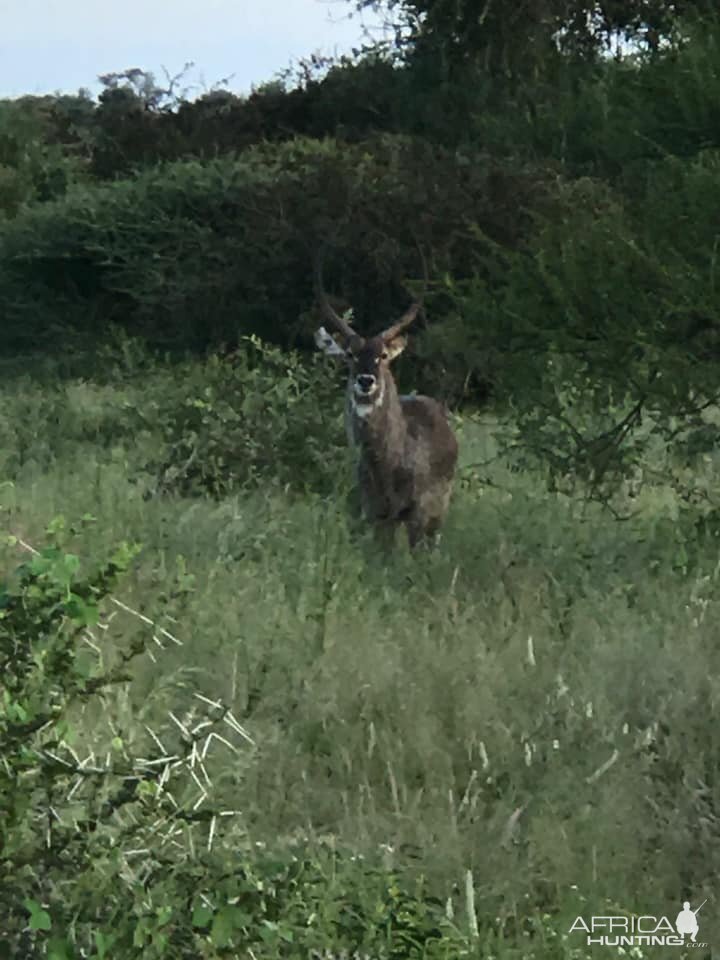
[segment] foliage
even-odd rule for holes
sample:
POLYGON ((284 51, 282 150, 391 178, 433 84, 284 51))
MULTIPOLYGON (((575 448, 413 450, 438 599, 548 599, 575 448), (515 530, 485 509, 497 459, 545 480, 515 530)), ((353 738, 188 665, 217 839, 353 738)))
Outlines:
POLYGON ((89 358, 83 356, 78 371, 62 380, 47 373, 44 382, 24 373, 11 379, 12 388, 3 391, 0 406, 0 474, 7 481, 15 481, 37 469, 45 469, 69 451, 83 450, 110 463, 132 440, 135 477, 146 496, 155 493, 222 496, 260 486, 326 495, 337 490, 349 472, 347 444, 343 424, 345 366, 338 367, 319 354, 306 357, 270 346, 254 338, 241 338, 237 350, 200 361, 179 360, 165 364, 148 352, 142 343, 116 331, 95 359, 99 374, 90 382, 84 378, 89 358))
MULTIPOLYGON (((584 498, 548 491, 543 470, 514 471, 498 453, 491 426, 465 418, 458 423, 464 460, 441 547, 433 554, 383 556, 349 529, 342 505, 267 482, 247 485, 227 498, 141 497, 134 483, 138 448, 162 445, 162 423, 115 436, 113 457, 47 404, 48 460, 25 464, 13 486, 2 486, 5 525, 39 547, 47 514, 91 510, 98 520, 83 527, 72 547, 56 526, 39 558, 14 573, 16 544, 0 551, 8 616, 0 622, 12 661, 3 674, 3 689, 16 683, 15 650, 50 654, 16 658, 41 696, 52 665, 67 663, 67 686, 54 679, 43 702, 66 707, 53 725, 2 751, 13 765, 22 746, 23 779, 4 779, 3 817, 20 810, 25 818, 1 837, 22 840, 32 864, 19 870, 3 862, 4 929, 21 939, 14 956, 43 956, 66 941, 71 955, 214 957, 251 951, 262 960, 360 952, 360 956, 585 958, 583 938, 566 935, 574 916, 620 911, 671 910, 679 898, 701 899, 716 886, 718 743, 709 731, 717 698, 717 524, 673 490, 673 461, 642 462, 650 475, 638 492, 625 494, 628 519, 618 524, 584 498), (80 628, 73 599, 107 567, 107 544, 123 536, 146 545, 124 577, 117 599, 156 623, 154 627, 97 594, 99 622, 80 628), (102 813, 130 774, 164 789, 137 793, 106 820, 102 813), (470 869, 480 936, 472 943, 463 884, 470 869), (230 707, 252 744, 221 718, 223 712, 192 695, 196 692, 230 707), (116 667, 128 676, 96 696, 83 690, 116 667), (194 735, 211 787, 195 760, 196 783, 188 767, 194 735), (207 732, 218 732, 234 749, 215 739, 205 754, 207 732), (123 661, 136 644, 147 652, 123 661), (212 811, 220 815, 209 844, 212 811)), ((136 357, 127 356, 63 387, 66 396, 102 397, 119 412, 194 378, 191 370, 141 364, 142 376, 128 383, 136 357)), ((716 460, 699 466, 694 480, 713 495, 716 460)), ((197 381, 212 380, 213 367, 198 364, 197 381)), ((3 405, 14 388, 3 382, 3 405)))
MULTIPOLYGON (((117 860, 105 828, 114 811, 134 799, 141 780, 137 779, 129 790, 122 787, 123 773, 116 767, 94 770, 90 759, 81 762, 70 745, 75 738, 73 712, 89 703, 101 701, 114 685, 127 681, 127 664, 144 649, 145 640, 137 640, 110 664, 98 667, 91 653, 82 651, 81 638, 98 624, 104 600, 133 557, 136 549, 123 544, 100 569, 85 577, 79 574, 79 558, 53 544, 19 567, 0 591, 0 655, 3 675, 0 739, 4 761, 0 777, 1 891, 4 907, 3 930, 11 955, 35 953, 39 940, 46 944, 48 957, 66 957, 69 945, 65 937, 77 905, 62 902, 62 878, 83 876, 80 886, 92 891, 92 882, 85 868, 91 863, 101 876, 103 862, 110 865, 117 860), (67 793, 75 780, 99 783, 79 806, 70 802, 67 793)), ((58 536, 63 524, 56 521, 52 529, 58 536)), ((121 739, 116 750, 124 752, 121 739)))
POLYGON ((83 173, 82 164, 76 157, 67 155, 60 145, 48 143, 41 110, 32 110, 25 98, 17 101, 0 101, 0 221, 16 216, 27 204, 52 200, 63 195, 71 184, 81 179, 83 173))
POLYGON ((528 218, 520 202, 535 190, 538 179, 531 170, 500 170, 485 158, 459 155, 411 138, 385 137, 352 149, 334 141, 302 141, 253 149, 238 158, 206 164, 187 162, 152 170, 135 179, 76 192, 60 203, 37 206, 0 233, 0 305, 6 317, 6 339, 10 345, 30 347, 71 328, 102 339, 112 322, 156 345, 176 349, 206 347, 253 333, 280 345, 309 344, 317 320, 302 312, 312 304, 312 264, 321 241, 328 238, 334 255, 328 258, 326 282, 338 293, 349 294, 362 329, 375 328, 406 307, 409 294, 404 282, 422 275, 417 243, 424 246, 429 263, 439 270, 454 260, 457 269, 470 269, 467 238, 479 228, 503 243, 515 243, 528 218))
POLYGON ((145 468, 154 479, 152 486, 157 492, 196 493, 224 496, 256 485, 276 485, 297 490, 326 494, 336 489, 345 468, 346 441, 342 426, 343 392, 327 364, 319 356, 310 363, 302 361, 297 354, 285 353, 254 338, 243 339, 232 356, 210 358, 205 364, 183 364, 172 371, 172 382, 165 385, 161 393, 143 397, 141 407, 133 412, 147 431, 161 430, 163 441, 160 452, 145 468))
MULTIPOLYGON (((112 457, 115 444, 137 435, 141 425, 130 398, 120 399, 116 388, 96 380, 89 382, 86 378, 89 360, 88 350, 79 350, 70 363, 47 356, 43 365, 32 366, 32 373, 28 372, 27 361, 8 365, 3 372, 6 385, 0 404, 0 474, 5 482, 17 480, 30 470, 47 468, 70 448, 86 448, 112 457)), ((107 341, 101 354, 95 353, 94 361, 102 360, 106 369, 105 378, 115 383, 140 384, 156 367, 154 360, 141 345, 117 333, 107 341)))
MULTIPOLYGON (((356 142, 384 133, 410 134, 446 146, 461 145, 565 166, 616 173, 629 157, 656 155, 658 150, 691 150, 717 143, 716 10, 704 0, 638 0, 598 5, 582 0, 550 0, 533 4, 489 4, 475 0, 420 0, 404 3, 391 1, 386 6, 410 55, 399 58, 381 42, 336 61, 311 56, 292 72, 242 98, 219 86, 193 99, 184 72, 159 82, 151 72, 135 68, 104 75, 104 90, 96 102, 87 95, 31 97, 2 102, 2 111, 31 118, 43 149, 53 157, 53 178, 57 159, 63 155, 95 178, 112 180, 146 166, 191 157, 209 160, 265 142, 284 142, 298 136, 356 142)), ((32 198, 46 200, 63 192, 41 189, 32 198)))
POLYGON ((3 545, 0 599, 0 920, 9 956, 189 958, 342 956, 580 960, 585 951, 565 934, 576 914, 636 913, 717 889, 717 551, 718 303, 716 210, 720 204, 718 21, 701 3, 623 3, 550 2, 521 4, 404 0, 393 5, 402 55, 380 48, 338 63, 309 60, 294 86, 281 80, 242 98, 220 89, 192 101, 141 69, 107 74, 102 97, 33 97, 0 105, 0 312, 3 318, 0 479, 16 536, 3 545), (466 407, 455 420, 464 460, 440 551, 418 557, 397 550, 390 563, 353 531, 339 496, 347 477, 340 378, 325 361, 282 350, 311 347, 313 254, 327 240, 326 284, 364 333, 385 324, 421 285, 420 245, 428 265, 427 328, 418 327, 399 378, 466 407), (55 521, 43 550, 15 569, 14 551, 41 535, 49 514, 89 510, 99 518, 69 532, 55 521), (497 408, 491 429, 470 412, 490 399, 497 408), (211 347, 221 354, 199 361, 186 356, 211 347), (121 576, 130 602, 113 597, 121 576))
MULTIPOLYGON (((162 732, 165 747, 154 733, 138 759, 135 731, 113 726, 104 760, 96 759, 102 747, 97 735, 85 760, 81 731, 90 716, 101 716, 114 701, 112 690, 131 681, 131 666, 152 641, 145 631, 117 649, 97 647, 97 631, 107 616, 108 595, 138 550, 123 544, 100 569, 83 577, 80 558, 62 548, 64 523, 58 518, 48 532, 56 541, 10 574, 0 591, 0 663, 3 675, 0 727, 3 767, 0 779, 0 894, 3 904, 3 948, 8 956, 30 955, 61 960, 93 951, 95 956, 222 957, 242 948, 255 950, 258 957, 295 957, 310 950, 366 948, 378 957, 446 957, 467 955, 467 940, 444 920, 442 906, 429 895, 421 880, 412 891, 395 872, 322 850, 248 851, 239 863, 236 851, 219 840, 217 850, 198 855, 175 840, 171 847, 158 827, 169 822, 171 836, 204 829, 217 814, 189 797, 198 747, 228 714, 217 704, 208 719, 189 729, 191 713, 179 725, 182 737, 170 748, 171 732, 162 732)), ((192 578, 182 575, 174 600, 192 593, 192 578)))
POLYGON ((499 401, 506 403, 525 450, 535 452, 559 476, 574 474, 589 482, 596 492, 613 490, 619 478, 634 474, 651 437, 660 436, 688 466, 713 448, 712 408, 718 399, 717 365, 720 331, 715 320, 719 308, 715 280, 715 201, 720 202, 717 152, 708 150, 693 162, 683 164, 672 158, 654 165, 648 173, 644 194, 624 201, 601 183, 583 179, 561 187, 551 216, 538 216, 538 230, 527 251, 504 255, 491 282, 473 283, 458 305, 473 333, 469 354, 486 358, 499 401), (653 201, 660 193, 667 198, 661 207, 653 201), (678 223, 684 224, 680 236, 671 232, 678 223))
POLYGON ((389 22, 395 26, 397 42, 411 60, 430 56, 439 59, 446 72, 473 60, 498 77, 526 79, 541 72, 561 54, 567 57, 586 57, 593 59, 606 48, 620 43, 642 45, 655 52, 662 42, 674 38, 679 17, 713 12, 713 6, 703 0, 615 0, 599 4, 586 0, 545 0, 536 3, 496 4, 476 0, 355 0, 355 8, 385 9, 389 22))
POLYGON ((151 72, 134 69, 106 75, 98 104, 86 97, 24 98, 21 109, 4 102, 0 115, 16 132, 6 140, 6 213, 15 219, 0 226, 0 303, 7 352, 56 349, 105 340, 113 325, 166 351, 201 351, 251 335, 281 347, 312 348, 312 262, 320 242, 329 241, 326 283, 354 308, 362 331, 373 329, 404 307, 421 274, 418 243, 429 265, 428 326, 414 341, 403 374, 417 387, 458 405, 494 401, 510 410, 526 450, 547 460, 557 478, 574 472, 601 494, 636 472, 643 452, 656 436, 672 441, 679 457, 706 453, 713 431, 706 414, 715 399, 715 226, 711 213, 717 188, 720 20, 704 2, 604 4, 591 10, 585 0, 508 5, 411 0, 386 5, 410 31, 405 57, 379 46, 338 62, 309 58, 292 77, 262 86, 246 99, 217 89, 191 102, 175 77, 159 83, 151 72))

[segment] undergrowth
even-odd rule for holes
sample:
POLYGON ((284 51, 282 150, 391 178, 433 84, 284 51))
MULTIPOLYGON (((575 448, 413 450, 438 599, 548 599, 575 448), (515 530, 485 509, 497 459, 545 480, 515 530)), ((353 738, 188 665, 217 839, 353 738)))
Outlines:
POLYGON ((582 934, 568 932, 576 916, 677 912, 683 899, 699 902, 717 887, 719 850, 715 782, 718 764, 717 539, 710 514, 657 472, 618 495, 616 514, 574 492, 550 489, 543 470, 521 470, 497 450, 498 420, 457 420, 462 452, 460 479, 439 550, 415 555, 400 543, 389 562, 352 518, 346 499, 350 472, 340 453, 323 468, 313 466, 340 419, 341 389, 328 409, 310 409, 303 384, 265 399, 268 424, 306 413, 307 464, 297 425, 288 425, 278 457, 230 461, 206 453, 227 434, 229 456, 247 423, 231 405, 234 373, 212 364, 157 366, 43 386, 22 378, 3 386, 3 454, 1 579, 3 895, 6 953, 44 956, 305 956, 558 958, 589 956, 582 934), (159 487, 150 465, 172 452, 186 429, 207 477, 233 476, 227 488, 200 482, 159 487), (204 421, 188 426, 185 404, 201 397, 204 421), (115 553, 122 542, 142 544, 138 551, 115 553))

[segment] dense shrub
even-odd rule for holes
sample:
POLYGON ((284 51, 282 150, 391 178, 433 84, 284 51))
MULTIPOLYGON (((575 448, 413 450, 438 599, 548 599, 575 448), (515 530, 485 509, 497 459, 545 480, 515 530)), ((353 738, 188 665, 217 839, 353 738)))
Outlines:
POLYGON ((44 202, 63 196, 69 186, 83 177, 84 170, 82 162, 73 153, 68 154, 58 143, 49 142, 48 132, 44 128, 40 111, 29 109, 25 100, 15 101, 0 101, 0 221, 14 217, 27 203, 44 202))
POLYGON ((524 251, 502 251, 490 280, 476 280, 458 295, 458 310, 465 319, 466 357, 483 358, 498 397, 520 428, 523 445, 561 474, 577 470, 594 484, 610 483, 634 471, 653 434, 660 434, 674 452, 687 461, 714 448, 714 429, 707 418, 720 393, 717 364, 720 353, 719 299, 715 280, 717 233, 715 210, 720 202, 720 178, 717 151, 705 151, 690 163, 668 158, 649 166, 635 196, 629 199, 603 182, 587 178, 558 184, 552 215, 538 214, 533 238, 524 251))
POLYGON ((163 441, 159 455, 146 465, 152 490, 185 494, 200 493, 223 496, 249 486, 274 484, 298 491, 309 490, 324 494, 334 490, 346 473, 346 440, 342 424, 343 395, 332 365, 318 355, 308 362, 293 353, 284 353, 255 339, 243 340, 232 356, 175 366, 163 382, 162 392, 140 398, 141 406, 129 407, 126 413, 153 432, 160 431, 163 441))
POLYGON ((421 140, 388 137, 352 148, 333 141, 301 141, 252 149, 236 159, 174 164, 107 186, 75 191, 62 202, 35 207, 0 232, 0 307, 5 317, 6 345, 14 347, 43 344, 72 328, 102 337, 111 322, 150 342, 174 348, 201 347, 253 333, 281 345, 308 342, 313 320, 302 316, 312 302, 312 261, 321 239, 330 239, 326 283, 355 303, 360 328, 375 327, 407 305, 408 293, 402 281, 422 276, 416 243, 423 245, 432 273, 452 263, 458 272, 472 269, 468 240, 479 230, 502 244, 517 244, 527 222, 525 207, 538 179, 527 171, 502 170, 479 156, 458 156, 421 140))
POLYGON ((77 375, 45 384, 27 375, 9 377, 0 393, 0 477, 14 482, 30 470, 47 470, 58 457, 87 455, 91 460, 108 463, 124 444, 132 447, 132 470, 146 493, 205 494, 220 496, 250 487, 269 486, 326 495, 349 479, 348 449, 343 423, 345 369, 316 352, 308 357, 267 345, 255 338, 243 338, 234 352, 201 360, 162 361, 147 351, 142 343, 116 332, 94 359, 99 375, 91 380, 77 375))

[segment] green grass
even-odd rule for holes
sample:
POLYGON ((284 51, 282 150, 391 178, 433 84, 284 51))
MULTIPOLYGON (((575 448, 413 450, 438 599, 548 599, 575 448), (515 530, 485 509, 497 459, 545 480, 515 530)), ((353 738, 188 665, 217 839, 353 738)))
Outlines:
MULTIPOLYGON (((141 541, 143 553, 117 595, 134 609, 164 621, 181 641, 136 664, 134 681, 109 700, 109 716, 84 718, 84 737, 92 744, 109 718, 129 745, 143 737, 143 722, 159 729, 192 707, 193 692, 224 699, 256 745, 214 761, 213 799, 238 812, 224 828, 220 845, 263 844, 290 850, 300 837, 321 848, 334 845, 426 879, 433 894, 454 906, 455 922, 466 931, 465 876, 471 870, 484 956, 584 957, 580 935, 562 938, 575 916, 607 913, 609 901, 620 911, 675 915, 685 895, 697 903, 718 890, 720 849, 717 773, 720 756, 720 650, 718 643, 718 540, 696 538, 691 515, 671 487, 655 483, 632 501, 633 516, 620 522, 599 505, 549 492, 543 474, 518 473, 497 456, 493 422, 467 421, 461 425, 462 474, 439 550, 411 555, 401 544, 388 561, 347 517, 347 476, 339 477, 336 498, 286 491, 271 480, 223 500, 143 496, 142 463, 161 438, 123 430, 124 403, 141 403, 157 373, 144 380, 38 386, 31 379, 7 380, 0 396, 5 481, 0 488, 2 527, 36 547, 43 546, 45 525, 56 515, 97 517, 72 543, 85 562, 102 559, 120 539, 141 541), (190 596, 173 598, 179 569, 195 578, 190 596)), ((138 620, 119 610, 108 633, 121 639, 138 629, 138 620)), ((2 548, 0 569, 8 569, 23 557, 18 546, 2 548)), ((708 908, 702 935, 708 939, 713 911, 708 908)))

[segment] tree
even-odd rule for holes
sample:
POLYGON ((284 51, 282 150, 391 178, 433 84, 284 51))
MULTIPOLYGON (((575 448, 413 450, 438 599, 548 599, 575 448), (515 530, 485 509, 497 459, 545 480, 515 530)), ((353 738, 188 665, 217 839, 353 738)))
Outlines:
POLYGON ((356 0, 357 9, 386 10, 389 22, 395 26, 399 44, 411 57, 435 55, 448 70, 471 61, 496 74, 526 75, 560 52, 590 57, 620 43, 657 49, 661 41, 671 36, 678 17, 701 11, 707 0, 538 0, 519 0, 509 3, 498 0, 356 0))

